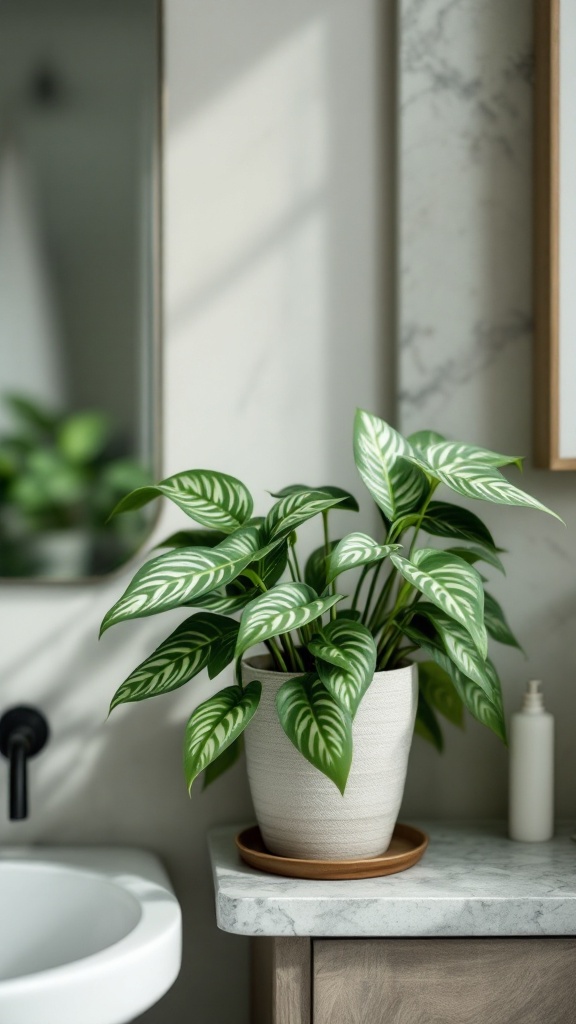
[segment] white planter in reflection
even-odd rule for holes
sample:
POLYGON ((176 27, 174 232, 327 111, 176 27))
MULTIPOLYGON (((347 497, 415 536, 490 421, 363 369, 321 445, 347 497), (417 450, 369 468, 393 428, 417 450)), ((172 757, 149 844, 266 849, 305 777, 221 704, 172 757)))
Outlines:
POLYGON ((271 852, 286 856, 311 859, 347 859, 377 856, 387 850, 398 815, 403 794, 417 706, 418 685, 416 665, 376 674, 358 709, 353 725, 353 760, 344 795, 297 751, 282 729, 276 710, 276 694, 282 683, 300 673, 285 674, 267 669, 268 659, 256 657, 243 664, 244 682, 256 679, 262 682, 262 696, 258 710, 245 732, 248 776, 256 815, 265 844, 271 852))

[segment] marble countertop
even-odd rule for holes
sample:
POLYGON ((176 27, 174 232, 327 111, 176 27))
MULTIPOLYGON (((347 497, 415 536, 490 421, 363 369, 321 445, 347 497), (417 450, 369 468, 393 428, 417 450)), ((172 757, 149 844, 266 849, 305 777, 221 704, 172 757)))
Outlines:
POLYGON ((215 887, 217 922, 222 931, 253 936, 408 937, 552 936, 576 934, 576 844, 570 838, 575 826, 560 825, 554 840, 544 843, 519 843, 508 840, 504 823, 447 823, 414 821, 430 835, 430 844, 421 862, 405 872, 381 878, 349 881, 309 881, 270 875, 251 869, 240 860, 233 841, 241 826, 214 829, 209 837, 215 887))

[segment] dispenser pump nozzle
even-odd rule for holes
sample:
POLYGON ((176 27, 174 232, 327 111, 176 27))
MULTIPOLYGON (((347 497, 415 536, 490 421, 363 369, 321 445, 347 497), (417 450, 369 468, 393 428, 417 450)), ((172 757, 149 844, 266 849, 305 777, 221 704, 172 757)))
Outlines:
POLYGON ((530 712, 538 712, 544 710, 543 694, 540 692, 541 680, 529 680, 526 692, 524 695, 522 710, 530 712))

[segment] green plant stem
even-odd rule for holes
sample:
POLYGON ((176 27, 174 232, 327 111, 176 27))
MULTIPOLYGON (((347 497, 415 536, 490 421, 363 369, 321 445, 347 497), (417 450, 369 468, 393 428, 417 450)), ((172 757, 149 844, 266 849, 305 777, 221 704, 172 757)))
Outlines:
POLYGON ((375 635, 383 625, 382 616, 384 615, 390 594, 397 575, 397 571, 393 566, 388 576, 384 583, 382 590, 376 604, 373 612, 368 621, 368 627, 375 635))
POLYGON ((289 671, 285 661, 280 650, 280 648, 274 639, 269 638, 268 643, 273 656, 280 671, 287 672, 289 671))
POLYGON ((294 566, 296 573, 296 577, 295 582, 303 582, 303 578, 299 564, 298 558, 295 546, 294 545, 291 547, 291 551, 293 558, 294 566))
POLYGON ((304 665, 289 632, 282 635, 282 640, 289 659, 292 663, 293 670, 304 672, 304 665))
MULTIPOLYGON (((324 541, 324 552, 326 561, 328 560, 330 553, 330 546, 328 522, 328 511, 325 509, 322 513, 323 531, 324 541)), ((330 618, 333 622, 336 618, 336 609, 334 605, 330 610, 330 618)), ((335 592, 335 584, 333 581, 328 588, 328 593, 333 595, 335 592)))
POLYGON ((369 566, 364 566, 361 572, 359 580, 354 593, 351 608, 351 610, 355 611, 357 607, 361 589, 364 581, 371 567, 369 566))
POLYGON ((439 485, 439 481, 432 481, 429 493, 419 514, 419 519, 415 526, 408 557, 411 561, 414 552, 418 535, 427 510, 433 495, 436 489, 439 485))
POLYGON ((375 566, 371 566, 373 574, 363 612, 361 618, 362 623, 366 624, 369 619, 370 606, 372 602, 378 578, 382 568, 384 559, 383 559, 375 566))
POLYGON ((300 582, 298 577, 298 573, 296 561, 291 558, 289 551, 287 562, 291 577, 294 582, 300 582))

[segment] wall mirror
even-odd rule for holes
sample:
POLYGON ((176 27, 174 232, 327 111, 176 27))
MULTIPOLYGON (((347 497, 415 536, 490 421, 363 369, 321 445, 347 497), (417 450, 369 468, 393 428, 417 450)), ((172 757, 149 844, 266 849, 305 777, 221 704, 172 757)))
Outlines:
POLYGON ((573 397, 576 374, 576 192, 574 188, 574 173, 576 169, 576 120, 572 109, 576 92, 576 3, 572 0, 535 0, 535 235, 534 240, 535 350, 535 463, 539 467, 560 470, 576 470, 576 404, 573 397))
POLYGON ((122 495, 159 474, 159 457, 160 198, 161 11, 157 0, 0 0, 0 575, 2 579, 76 580, 104 576, 131 558, 150 530, 150 517, 134 512, 107 523, 109 513, 122 495))

